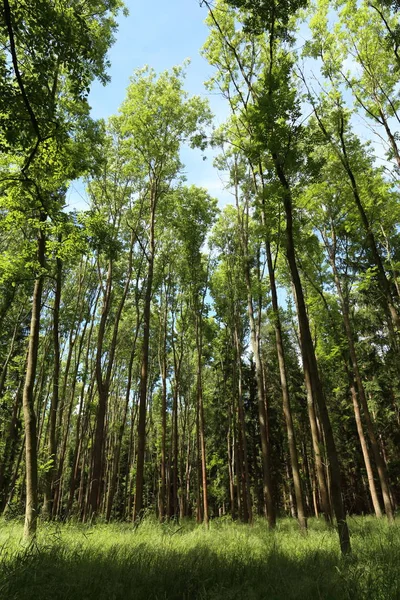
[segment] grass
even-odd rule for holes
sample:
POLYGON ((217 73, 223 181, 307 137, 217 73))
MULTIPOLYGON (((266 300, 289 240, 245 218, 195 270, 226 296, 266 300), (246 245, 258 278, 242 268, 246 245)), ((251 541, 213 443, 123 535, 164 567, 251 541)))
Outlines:
POLYGON ((302 536, 293 520, 280 520, 275 533, 268 532, 265 522, 258 520, 252 528, 226 520, 213 521, 208 532, 192 523, 159 525, 151 521, 144 521, 136 530, 127 524, 86 526, 74 524, 42 524, 36 543, 27 547, 22 541, 22 523, 0 521, 0 600, 223 600, 361 599, 382 600, 400 600, 400 525, 391 526, 369 517, 350 519, 353 553, 350 557, 340 558, 336 533, 328 529, 322 521, 310 520, 308 536, 302 536))

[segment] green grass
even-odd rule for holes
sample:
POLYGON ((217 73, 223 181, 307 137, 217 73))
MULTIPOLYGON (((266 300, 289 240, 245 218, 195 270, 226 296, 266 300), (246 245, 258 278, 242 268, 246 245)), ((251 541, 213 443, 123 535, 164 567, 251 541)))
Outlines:
POLYGON ((353 553, 350 557, 340 558, 336 533, 327 529, 322 521, 310 520, 308 536, 301 536, 293 519, 280 520, 275 533, 268 532, 265 522, 260 520, 252 527, 223 520, 213 521, 208 532, 192 523, 159 525, 151 521, 145 521, 135 530, 129 524, 85 526, 73 524, 57 525, 41 524, 36 544, 27 547, 22 541, 22 524, 17 522, 0 521, 0 600, 162 600, 166 599, 193 600, 197 599, 226 600, 358 599, 387 600, 400 599, 400 525, 389 526, 372 518, 350 519, 353 553))

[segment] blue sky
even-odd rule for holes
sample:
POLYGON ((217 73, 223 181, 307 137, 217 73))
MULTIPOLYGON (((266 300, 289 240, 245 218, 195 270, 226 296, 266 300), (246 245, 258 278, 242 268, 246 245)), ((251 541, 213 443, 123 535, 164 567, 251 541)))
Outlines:
MULTIPOLYGON (((217 94, 211 94, 206 91, 203 84, 211 75, 212 69, 200 55, 200 50, 208 35, 208 30, 204 22, 206 15, 206 9, 199 6, 198 0, 173 0, 168 3, 162 0, 124 0, 129 12, 129 17, 120 17, 116 40, 108 55, 111 62, 109 73, 112 81, 105 87, 96 81, 93 85, 90 96, 93 118, 106 118, 117 112, 118 108, 123 101, 130 77, 136 68, 149 65, 159 72, 181 63, 188 57, 192 60, 187 70, 186 88, 189 93, 207 96, 217 124, 223 122, 229 113, 226 101, 217 94)), ((203 186, 223 204, 230 201, 230 194, 223 189, 223 184, 216 169, 212 167, 213 152, 207 151, 207 160, 203 161, 200 151, 185 149, 182 154, 188 183, 203 186)), ((71 185, 67 198, 70 208, 87 209, 83 183, 76 182, 71 185)))
MULTIPOLYGON (((207 9, 199 7, 199 0, 173 0, 168 3, 162 0, 125 0, 129 13, 128 17, 120 16, 116 40, 109 52, 111 82, 105 87, 95 81, 90 94, 93 118, 106 118, 117 112, 124 98, 129 79, 135 69, 147 64, 159 72, 181 63, 187 58, 191 59, 186 78, 186 88, 189 93, 208 97, 217 125, 225 120, 229 112, 227 103, 218 93, 210 93, 205 90, 204 83, 212 74, 212 67, 200 56, 200 50, 208 35, 208 29, 204 23, 207 9)), ((203 161, 200 151, 184 149, 182 155, 188 183, 203 186, 223 205, 233 200, 229 192, 225 188, 220 175, 212 165, 214 153, 210 150, 206 151, 207 160, 203 161)), ((378 164, 386 164, 385 145, 380 138, 370 131, 369 124, 362 115, 355 115, 353 119, 354 130, 364 142, 372 141, 378 164)), ((86 209, 88 205, 85 195, 83 182, 79 181, 71 185, 67 198, 70 208, 86 209)), ((307 59, 304 64, 308 76, 312 85, 314 75, 318 76, 319 68, 318 62, 307 59)), ((307 25, 303 24, 300 28, 296 45, 300 48, 309 34, 307 25)))

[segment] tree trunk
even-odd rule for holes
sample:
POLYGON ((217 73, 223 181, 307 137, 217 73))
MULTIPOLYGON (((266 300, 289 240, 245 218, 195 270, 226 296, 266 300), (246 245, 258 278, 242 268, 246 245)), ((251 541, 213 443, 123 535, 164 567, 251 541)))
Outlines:
POLYGON ((23 456, 25 449, 25 436, 22 441, 20 449, 17 460, 9 486, 9 492, 4 506, 4 510, 2 512, 3 515, 6 515, 10 505, 15 492, 16 485, 23 456))
MULTIPOLYGON (((73 353, 78 335, 77 333, 81 324, 84 306, 81 295, 87 263, 86 260, 84 272, 80 277, 74 316, 75 327, 71 329, 68 341, 68 353, 63 378, 63 382, 61 392, 59 399, 56 432, 56 439, 55 444, 56 450, 58 450, 62 433, 62 428, 64 409, 66 402, 68 382, 73 353), (76 319, 79 309, 79 315, 76 321, 76 319)), ((63 472, 63 461, 65 456, 64 445, 66 448, 65 437, 58 463, 58 471, 56 479, 54 482, 53 505, 53 517, 59 513, 61 503, 60 488, 63 472)), ((68 395, 70 399, 68 416, 67 417, 67 423, 66 436, 68 433, 68 427, 72 410, 72 406, 76 382, 76 377, 78 370, 78 364, 75 364, 75 374, 72 385, 72 390, 68 395)), ((100 290, 96 297, 94 312, 95 314, 100 290)), ((82 335, 81 337, 81 343, 78 355, 80 358, 82 347, 82 335)), ((84 331, 86 331, 87 322, 85 322, 84 331)), ((77 362, 79 363, 79 357, 77 362)))
POLYGON ((100 500, 100 495, 102 475, 105 420, 109 390, 109 382, 105 379, 103 379, 102 364, 103 346, 106 328, 106 324, 110 308, 111 301, 113 262, 110 258, 108 265, 107 280, 104 294, 102 310, 99 326, 96 354, 96 365, 95 369, 98 391, 98 403, 96 417, 96 422, 94 440, 92 454, 92 467, 90 491, 88 502, 88 513, 85 517, 95 517, 98 511, 100 500))
POLYGON ((199 436, 201 455, 201 467, 203 499, 203 521, 206 528, 208 528, 209 524, 208 494, 207 485, 206 449, 205 442, 205 422, 203 396, 202 373, 202 351, 203 347, 202 340, 202 316, 197 311, 196 318, 196 336, 197 358, 197 399, 199 419, 199 436))
POLYGON ((283 404, 283 409, 286 425, 291 467, 295 493, 297 510, 297 516, 301 530, 307 530, 307 523, 303 492, 301 482, 297 448, 291 408, 288 384, 287 380, 286 365, 282 335, 282 330, 279 310, 275 276, 275 270, 272 259, 270 243, 266 241, 266 250, 272 302, 277 353, 283 404))
POLYGON ((333 433, 319 376, 317 363, 310 330, 303 292, 296 260, 293 232, 292 199, 289 185, 282 167, 277 156, 273 155, 276 172, 282 186, 284 207, 286 216, 286 254, 295 291, 300 333, 300 338, 304 372, 306 378, 310 381, 313 397, 317 403, 324 432, 328 459, 330 464, 332 501, 337 523, 341 550, 343 554, 351 552, 350 540, 341 491, 341 473, 333 433))
POLYGON ((234 490, 234 475, 232 455, 232 443, 231 439, 232 419, 232 410, 229 406, 229 419, 227 437, 227 455, 228 465, 229 487, 230 498, 231 516, 234 521, 236 518, 235 493, 234 490))
POLYGON ((139 402, 138 435, 136 482, 133 518, 134 523, 141 518, 143 505, 144 471, 146 436, 146 415, 149 354, 150 325, 151 313, 151 304, 153 281, 153 276, 155 253, 155 223, 156 207, 157 199, 153 185, 150 192, 150 223, 149 244, 148 267, 146 290, 144 300, 143 323, 143 339, 141 355, 140 389, 139 402))
MULTIPOLYGON (((364 387, 359 368, 352 328, 351 324, 347 299, 344 296, 338 271, 336 265, 335 257, 336 239, 334 231, 333 233, 333 245, 330 249, 327 241, 325 242, 328 247, 329 255, 338 294, 342 309, 342 313, 352 367, 357 388, 358 394, 364 414, 368 434, 377 468, 385 509, 386 514, 389 521, 393 523, 394 517, 390 494, 387 471, 381 455, 370 413, 364 387)), ((379 502, 377 506, 376 492, 370 483, 373 483, 368 472, 367 462, 365 462, 371 494, 376 514, 379 516, 380 511, 379 502)), ((361 437, 359 432, 362 432, 362 426, 360 421, 361 430, 359 429, 358 416, 355 411, 359 411, 357 399, 353 397, 353 404, 356 417, 356 422, 364 457, 364 462, 366 457, 362 441, 363 433, 361 437)))
MULTIPOLYGON (((43 510, 43 514, 45 518, 51 518, 53 509, 54 491, 54 481, 56 474, 56 434, 57 414, 59 402, 60 359, 59 319, 61 297, 62 275, 62 260, 57 256, 56 263, 57 267, 56 276, 55 292, 53 310, 53 347, 54 355, 53 378, 53 387, 50 407, 49 422, 48 458, 51 463, 46 475, 46 481, 43 510)), ((58 241, 61 242, 61 236, 58 241)))
MULTIPOLYGON (((165 298, 165 308, 164 321, 162 330, 162 339, 160 339, 160 369, 162 384, 161 420, 161 460, 160 477, 159 500, 159 519, 162 523, 165 519, 166 480, 166 440, 167 418, 167 367, 166 346, 167 324, 167 298, 165 298)), ((176 409, 174 401, 173 410, 173 414, 176 409)))
POLYGON ((357 394, 353 380, 350 383, 350 389, 352 398, 357 430, 363 455, 364 462, 367 474, 369 490, 375 513, 378 518, 382 517, 382 513, 378 495, 377 494, 372 467, 367 444, 364 434, 360 410, 358 402, 357 394))
POLYGON ((269 527, 274 529, 276 522, 276 518, 272 487, 270 459, 270 454, 267 433, 267 418, 265 406, 263 377, 259 343, 254 316, 253 301, 251 294, 251 285, 249 264, 245 265, 245 277, 247 289, 248 315, 249 313, 251 345, 254 357, 256 369, 257 395, 258 403, 258 410, 260 429, 262 459, 263 471, 263 493, 269 527))
POLYGON ((113 502, 116 489, 120 456, 123 436, 127 419, 132 381, 132 375, 133 363, 136 353, 136 343, 139 325, 137 322, 137 326, 135 338, 129 362, 128 371, 128 377, 123 415, 118 432, 118 436, 116 440, 112 471, 107 499, 106 510, 106 521, 110 521, 113 502))
POLYGON ((239 239, 243 265, 243 271, 247 293, 247 306, 250 325, 250 334, 251 346, 254 357, 256 368, 257 396, 261 443, 262 462, 263 470, 263 494, 265 507, 270 528, 274 528, 276 523, 276 516, 273 496, 271 474, 270 455, 267 431, 268 431, 267 415, 264 394, 264 385, 260 349, 259 333, 257 330, 254 313, 250 265, 248 253, 248 204, 246 204, 243 216, 240 211, 238 188, 237 182, 235 179, 235 194, 237 214, 237 219, 239 230, 239 239))
MULTIPOLYGON (((75 427, 75 442, 72 463, 72 467, 69 488, 69 495, 66 512, 68 516, 72 508, 76 488, 78 481, 78 475, 82 444, 82 440, 80 436, 81 421, 87 380, 87 376, 89 372, 89 357, 91 346, 92 335, 95 322, 95 317, 100 293, 100 289, 95 298, 94 305, 91 307, 93 316, 89 331, 86 347, 83 372, 84 374, 79 402, 78 414, 75 427)), ((75 367, 75 374, 73 386, 73 393, 78 368, 88 323, 86 319, 80 341, 78 355, 75 367)), ((87 393, 88 400, 91 401, 94 381, 97 373, 94 372, 89 382, 87 393)), ((66 378, 64 378, 64 391, 66 388, 66 378)), ((61 478, 61 474, 59 471, 59 481, 61 478)), ((74 343, 77 341, 75 336, 74 343)))
POLYGON ((202 468, 201 452, 200 441, 200 409, 198 399, 196 396, 196 521, 199 525, 203 520, 203 514, 201 492, 202 468))
POLYGON ((19 441, 20 435, 20 416, 22 401, 22 380, 18 386, 15 395, 12 414, 8 429, 8 434, 5 441, 5 446, 0 467, 0 514, 2 514, 6 506, 9 493, 12 476, 12 471, 19 441))
POLYGON ((242 450, 243 457, 242 464, 242 484, 244 511, 244 521, 252 523, 253 519, 250 489, 250 484, 248 460, 248 455, 245 418, 243 398, 242 383, 243 376, 242 373, 242 349, 239 337, 238 328, 238 318, 235 314, 235 326, 234 335, 236 352, 237 374, 238 398, 239 432, 240 442, 240 446, 242 450))
POLYGON ((40 327, 40 318, 45 262, 46 239, 42 227, 46 219, 46 213, 40 213, 38 239, 38 260, 40 272, 34 283, 29 341, 26 374, 23 395, 23 408, 25 428, 26 476, 26 503, 24 533, 25 538, 36 536, 38 508, 38 476, 37 453, 36 418, 34 407, 34 395, 33 395, 37 365, 40 327))
POLYGON ((173 318, 171 343, 173 352, 174 372, 173 399, 172 414, 172 511, 174 516, 178 517, 178 467, 179 441, 178 418, 178 411, 179 403, 178 403, 180 383, 180 375, 183 353, 183 337, 181 333, 180 353, 178 357, 176 346, 174 339, 174 320, 173 318))

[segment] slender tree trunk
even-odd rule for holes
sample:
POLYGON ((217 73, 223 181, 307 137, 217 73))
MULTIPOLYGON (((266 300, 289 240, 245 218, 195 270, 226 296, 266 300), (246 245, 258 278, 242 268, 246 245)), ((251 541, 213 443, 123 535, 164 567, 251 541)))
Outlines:
POLYGON ((139 401, 138 436, 136 481, 134 511, 133 512, 133 522, 137 521, 142 516, 143 502, 144 472, 146 437, 146 416, 149 357, 150 324, 151 314, 151 304, 153 281, 153 276, 155 253, 155 224, 156 206, 157 200, 153 183, 150 195, 150 223, 149 244, 148 267, 146 290, 144 300, 143 323, 143 339, 141 357, 140 390, 139 401))
MULTIPOLYGON (((160 341, 161 350, 160 348, 160 368, 162 384, 161 420, 161 459, 160 478, 159 501, 159 518, 162 523, 165 519, 166 478, 166 446, 167 412, 167 367, 166 346, 167 324, 167 298, 165 298, 165 310, 162 337, 160 341)), ((173 411, 176 408, 174 402, 173 411)))
POLYGON ((9 493, 5 503, 4 509, 2 512, 3 515, 7 514, 8 509, 12 501, 16 488, 16 484, 18 477, 25 449, 25 436, 22 441, 20 449, 17 460, 10 483, 9 488, 9 493))
POLYGON ((355 386, 353 380, 350 383, 350 389, 352 398, 357 430, 363 455, 364 462, 367 474, 369 490, 375 513, 378 518, 382 517, 382 513, 378 495, 377 494, 372 467, 367 444, 364 434, 360 410, 355 386))
MULTIPOLYGON (((63 382, 59 402, 57 420, 56 443, 57 450, 58 449, 62 432, 62 426, 64 413, 64 409, 66 405, 67 392, 67 388, 71 364, 73 353, 78 336, 79 327, 82 321, 84 307, 85 305, 82 294, 88 262, 87 259, 84 264, 83 272, 80 270, 79 284, 73 320, 75 326, 71 329, 68 342, 68 353, 63 378, 63 382)), ((96 296, 95 305, 93 315, 96 311, 98 298, 101 290, 100 287, 96 296)), ((58 484, 56 481, 55 498, 57 495, 58 484)), ((90 311, 92 311, 92 306, 90 306, 90 311)))
MULTIPOLYGON (((173 355, 174 371, 173 397, 172 416, 172 476, 173 512, 174 516, 178 516, 178 485, 179 445, 179 429, 178 425, 179 421, 178 416, 179 409, 180 379, 181 368, 183 356, 183 348, 184 338, 182 332, 181 335, 179 353, 178 354, 174 336, 175 319, 173 317, 172 326, 172 332, 171 343, 173 355)), ((181 306, 181 318, 182 316, 182 304, 181 306)), ((181 485, 183 485, 183 481, 181 479, 181 485)))
POLYGON ((128 373, 128 377, 123 414, 118 432, 113 459, 113 464, 112 471, 107 499, 106 510, 106 521, 110 521, 114 497, 116 489, 120 456, 123 437, 128 413, 132 380, 133 363, 136 353, 136 343, 138 332, 139 323, 137 323, 137 331, 129 360, 128 373))
POLYGON ((310 426, 314 457, 316 475, 321 499, 320 506, 322 512, 327 523, 332 523, 332 511, 326 475, 323 462, 322 451, 322 441, 320 437, 315 408, 311 381, 308 370, 306 368, 304 371, 305 382, 307 394, 307 407, 310 426))
POLYGON ((25 428, 26 474, 26 503, 24 533, 24 537, 28 538, 36 535, 38 510, 38 476, 37 453, 36 418, 34 407, 34 395, 33 395, 37 366, 39 339, 41 302, 44 276, 46 241, 44 232, 41 228, 46 220, 46 213, 40 213, 40 228, 38 234, 38 260, 40 272, 34 283, 33 297, 26 374, 23 395, 23 408, 25 428))
MULTIPOLYGON (((238 488, 241 494, 239 516, 242 521, 247 523, 249 520, 246 486, 244 464, 243 438, 240 421, 239 422, 238 430, 237 451, 236 460, 238 484, 238 488)), ((238 378, 236 374, 236 370, 234 367, 233 372, 233 384, 234 388, 238 388, 238 378)))
MULTIPOLYGON (((53 509, 54 491, 54 480, 57 472, 56 459, 56 434, 57 414, 59 402, 60 359, 59 319, 61 299, 62 273, 62 261, 58 256, 56 262, 57 266, 55 292, 53 310, 53 345, 54 355, 53 378, 53 387, 50 406, 49 423, 48 456, 51 463, 46 475, 46 483, 43 510, 44 518, 51 518, 53 509)), ((61 242, 61 236, 58 241, 61 242)))
POLYGON ((240 443, 243 453, 243 475, 242 479, 243 499, 245 509, 244 513, 245 521, 252 523, 253 519, 250 489, 250 484, 248 460, 248 454, 245 417, 244 409, 242 385, 243 376, 242 371, 242 350, 238 330, 238 316, 235 314, 235 329, 234 334, 236 351, 237 373, 238 399, 238 408, 240 431, 240 443))
MULTIPOLYGON (((82 451, 83 442, 81 434, 81 424, 83 411, 85 392, 85 382, 83 382, 79 403, 77 418, 75 428, 75 442, 73 455, 71 475, 69 485, 69 494, 66 512, 67 516, 69 515, 72 509, 76 489, 78 481, 79 469, 82 451)), ((94 376, 89 384, 89 388, 87 391, 87 400, 91 399, 93 395, 94 380, 94 376)), ((86 415, 86 422, 88 419, 89 413, 87 410, 86 415)))
POLYGON ((5 446, 0 466, 0 515, 4 511, 9 493, 12 476, 12 471, 20 437, 20 429, 19 425, 20 419, 20 415, 22 404, 22 380, 18 386, 15 395, 12 414, 8 429, 8 434, 5 441, 5 446))
MULTIPOLYGON (((336 238, 334 233, 333 244, 330 248, 326 240, 325 242, 328 248, 331 264, 333 271, 336 287, 341 304, 343 320, 347 338, 350 357, 353 371, 358 392, 358 396, 364 413, 364 417, 377 469, 387 518, 391 523, 394 519, 394 515, 390 497, 390 492, 387 471, 381 455, 370 413, 364 387, 359 368, 353 333, 351 325, 348 304, 343 292, 339 274, 337 270, 335 258, 336 238)), ((377 504, 376 491, 370 486, 373 482, 368 474, 368 479, 375 511, 378 517, 381 508, 377 504)), ((357 399, 355 405, 353 396, 353 404, 356 416, 356 422, 365 461, 364 449, 360 432, 356 410, 359 412, 357 399)), ((367 461, 365 462, 366 468, 368 473, 367 461)), ((362 432, 362 426, 360 421, 361 430, 362 432)))
POLYGON ((301 444, 303 456, 303 462, 305 474, 306 486, 307 495, 306 496, 308 512, 309 516, 312 512, 312 508, 313 506, 315 517, 318 518, 319 516, 318 505, 316 504, 314 496, 314 477, 310 472, 310 468, 307 450, 307 445, 304 439, 301 444))
MULTIPOLYGON (((78 475, 82 445, 82 440, 80 436, 81 421, 84 402, 87 379, 89 371, 89 357, 91 346, 92 335, 95 322, 95 317, 97 310, 97 306, 100 294, 100 289, 96 296, 92 310, 93 317, 91 323, 87 340, 83 371, 84 375, 82 383, 82 387, 80 395, 78 413, 75 428, 75 442, 72 462, 72 466, 69 488, 69 496, 67 504, 67 516, 71 512, 76 488, 78 483, 78 475)), ((77 359, 75 367, 75 375, 74 380, 76 380, 77 370, 79 366, 88 320, 86 320, 81 337, 77 359)), ((88 386, 87 395, 89 401, 92 397, 92 391, 96 373, 94 372, 88 386)), ((66 389, 66 379, 64 379, 64 385, 66 389)), ((61 480, 61 474, 59 471, 59 480, 61 480)), ((73 383, 73 393, 75 388, 73 383)), ((74 342, 76 341, 76 336, 74 342)))
POLYGON ((283 488, 285 494, 285 487, 286 485, 289 502, 289 511, 292 518, 296 518, 296 509, 293 495, 292 490, 292 484, 291 486, 292 481, 290 476, 289 465, 289 460, 287 459, 283 462, 285 463, 286 479, 283 488))
POLYGON ((286 368, 281 322, 279 312, 278 300, 275 277, 275 269, 272 259, 270 243, 266 241, 266 251, 271 292, 276 344, 282 395, 284 416, 286 425, 291 467, 295 493, 297 510, 297 516, 301 530, 307 530, 307 523, 303 492, 301 482, 297 448, 288 386, 286 368))
MULTIPOLYGON (((8 371, 8 365, 14 354, 14 349, 18 330, 21 326, 20 317, 21 319, 23 308, 23 306, 19 314, 14 328, 13 335, 11 340, 9 352, 3 365, 0 372, 0 398, 3 396, 4 388, 8 371)), ((1 328, 1 321, 0 326, 1 328)))
POLYGON ((42 358, 40 368, 36 376, 36 380, 33 393, 34 397, 34 408, 36 411, 37 435, 37 451, 39 454, 40 447, 43 441, 43 433, 45 421, 47 405, 47 401, 49 396, 49 391, 51 384, 51 380, 47 381, 46 377, 49 365, 48 356, 50 343, 50 339, 48 339, 48 332, 47 330, 43 337, 42 346, 42 358), (47 382, 47 391, 43 402, 43 391, 47 382))
POLYGON ((317 403, 324 432, 328 457, 330 465, 332 502, 337 523, 341 550, 343 554, 351 552, 350 540, 341 491, 341 473, 333 433, 319 376, 317 363, 312 340, 302 287, 296 261, 293 231, 292 200, 289 185, 282 167, 277 157, 273 155, 276 172, 282 186, 284 207, 286 216, 286 254, 296 295, 296 300, 298 315, 303 366, 306 379, 310 380, 313 396, 317 403))
POLYGON ((250 267, 248 252, 248 205, 246 204, 243 215, 241 213, 239 203, 239 197, 237 180, 235 182, 235 193, 240 242, 243 265, 243 272, 245 280, 247 293, 247 304, 250 327, 250 334, 251 346, 255 361, 256 369, 257 394, 262 456, 263 476, 263 486, 264 502, 267 514, 268 522, 270 528, 274 528, 276 523, 276 516, 273 496, 271 475, 270 454, 267 432, 268 428, 266 408, 264 394, 264 385, 260 349, 260 343, 254 313, 250 267))
POLYGON ((186 459, 185 476, 185 516, 192 516, 192 507, 190 501, 191 475, 192 465, 191 439, 192 439, 189 428, 188 426, 187 449, 186 459))
POLYGON ((247 290, 248 311, 250 323, 250 327, 251 345, 254 357, 256 370, 257 394, 262 456, 263 474, 263 492, 269 526, 270 528, 274 528, 276 523, 276 518, 272 487, 270 458, 270 454, 267 433, 267 418, 265 406, 263 377, 259 343, 257 336, 253 305, 253 300, 251 294, 251 285, 249 267, 247 264, 245 270, 245 275, 247 290))
POLYGON ((104 433, 105 427, 105 420, 109 390, 109 381, 103 378, 103 369, 102 364, 103 346, 106 328, 106 324, 111 304, 113 262, 110 258, 108 265, 107 280, 104 294, 102 310, 99 326, 96 354, 96 377, 98 389, 98 404, 97 408, 95 432, 92 455, 92 468, 90 492, 88 500, 88 512, 87 517, 95 517, 98 511, 100 500, 100 495, 103 464, 104 433))
MULTIPOLYGON (((179 395, 178 381, 175 381, 175 384, 173 392, 172 423, 173 444, 172 445, 172 513, 176 518, 178 515, 178 465, 179 441, 178 418, 178 393, 179 395)), ((175 372, 175 378, 179 377, 179 373, 175 372)))
MULTIPOLYGON (((66 404, 67 388, 69 377, 73 353, 78 336, 78 332, 82 319, 84 305, 81 295, 84 277, 84 272, 80 278, 75 311, 74 316, 74 321, 76 325, 70 332, 68 343, 68 351, 61 392, 59 399, 56 430, 56 449, 57 453, 60 445, 60 439, 62 436, 62 429, 64 410, 66 404), (79 315, 76 322, 76 316, 78 311, 80 305, 79 315)), ((66 440, 65 436, 68 432, 76 383, 76 377, 79 365, 79 358, 75 367, 75 376, 72 383, 72 389, 68 396, 70 400, 67 418, 67 425, 61 450, 61 454, 58 461, 58 471, 56 479, 54 482, 53 507, 53 517, 58 514, 61 502, 60 486, 62 481, 63 469, 66 445, 66 440)), ((95 315, 99 293, 96 298, 93 315, 95 315)), ((81 354, 83 337, 82 335, 78 358, 81 354)), ((84 331, 86 331, 87 322, 85 322, 84 331)), ((85 262, 85 271, 87 266, 85 262)))
POLYGON ((199 525, 203 520, 203 513, 201 491, 202 469, 201 451, 200 440, 200 409, 198 400, 198 396, 196 396, 196 520, 199 525))
POLYGON ((179 410, 181 417, 181 432, 180 441, 179 464, 179 468, 180 490, 178 501, 179 505, 179 518, 182 519, 184 518, 186 511, 185 483, 185 456, 187 453, 185 448, 185 444, 187 428, 187 412, 184 411, 182 398, 179 404, 179 410))
POLYGON ((128 459, 128 469, 129 475, 127 485, 127 489, 126 493, 127 497, 126 511, 125 515, 128 520, 132 514, 132 499, 133 477, 133 466, 136 460, 136 452, 135 442, 136 442, 134 434, 136 421, 136 417, 138 412, 138 408, 136 400, 136 394, 135 394, 132 405, 130 416, 130 434, 129 438, 128 459))
POLYGON ((231 516, 233 520, 236 519, 235 493, 234 490, 234 475, 232 459, 232 444, 231 440, 232 418, 232 410, 229 406, 229 419, 227 437, 227 451, 228 467, 229 485, 231 516))
POLYGON ((208 529, 209 523, 208 490, 207 481, 206 453, 205 438, 205 422, 203 396, 202 371, 202 352, 203 348, 202 339, 202 317, 197 310, 196 319, 196 336, 197 358, 197 398, 199 418, 199 437, 201 453, 201 470, 202 480, 203 502, 203 520, 204 524, 208 529))

